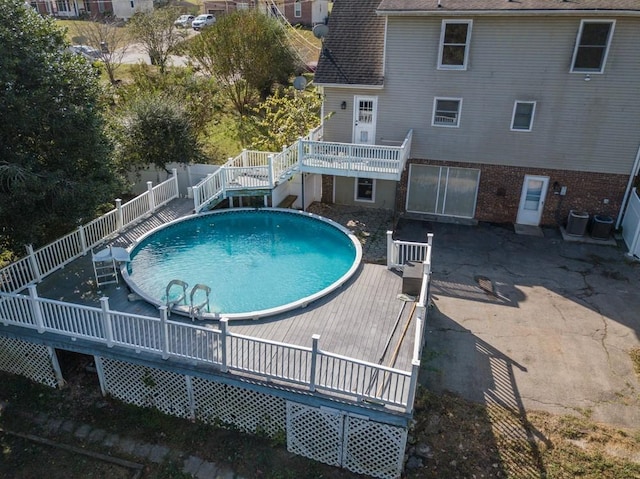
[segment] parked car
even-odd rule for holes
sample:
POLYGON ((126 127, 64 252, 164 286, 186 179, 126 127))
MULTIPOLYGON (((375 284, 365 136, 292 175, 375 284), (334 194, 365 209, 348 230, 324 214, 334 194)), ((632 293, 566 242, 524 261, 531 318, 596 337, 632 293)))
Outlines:
POLYGON ((192 28, 197 31, 204 27, 209 26, 215 23, 216 19, 214 15, 210 14, 202 14, 195 18, 192 23, 192 28))
POLYGON ((192 26, 192 23, 196 16, 192 15, 188 15, 184 14, 186 15, 181 15, 174 23, 175 26, 181 28, 188 28, 192 26))
POLYGON ((99 50, 88 45, 73 45, 68 47, 68 50, 73 53, 78 54, 83 56, 90 61, 94 61, 100 58, 101 54, 100 50, 99 50))

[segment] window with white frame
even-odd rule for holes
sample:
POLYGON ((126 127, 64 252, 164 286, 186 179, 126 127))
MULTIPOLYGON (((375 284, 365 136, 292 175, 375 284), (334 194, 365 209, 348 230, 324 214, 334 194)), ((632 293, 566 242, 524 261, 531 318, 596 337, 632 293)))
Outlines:
POLYGON ((468 59, 469 44, 471 35, 472 24, 472 20, 443 20, 442 22, 438 65, 438 69, 466 70, 468 59))
POLYGON ((302 7, 301 0, 296 0, 294 4, 294 17, 296 18, 300 18, 302 15, 302 7))
POLYGON ((375 179, 367 178, 355 178, 355 201, 366 202, 375 202, 375 188, 376 184, 375 179))
POLYGON ((434 126, 455 127, 459 126, 462 99, 458 98, 439 98, 434 98, 434 103, 432 125, 434 126))
POLYGON ((514 105, 512 120, 511 125, 511 130, 516 131, 531 131, 532 129, 533 122, 535 111, 536 102, 526 101, 516 101, 514 105))
POLYGON ((571 72, 588 73, 603 73, 615 25, 615 20, 582 20, 580 26, 573 55, 571 72))

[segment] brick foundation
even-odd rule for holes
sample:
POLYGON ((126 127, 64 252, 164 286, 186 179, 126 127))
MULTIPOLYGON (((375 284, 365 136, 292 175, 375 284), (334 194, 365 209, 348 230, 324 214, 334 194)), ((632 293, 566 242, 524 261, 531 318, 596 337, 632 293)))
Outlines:
MULTIPOLYGON (((475 216, 475 220, 499 223, 512 223, 516 221, 522 188, 525 174, 546 176, 550 178, 541 224, 546 225, 565 225, 570 209, 584 211, 592 214, 602 214, 617 217, 628 181, 628 175, 596 173, 549 169, 542 169, 492 165, 412 159, 408 163, 480 169, 480 181, 475 216), (557 192, 562 185, 567 187, 566 196, 561 196, 554 191, 554 185, 557 181, 557 192), (608 204, 603 203, 608 198, 608 204)), ((405 211, 409 166, 404 172, 397 191, 396 204, 397 211, 405 211)))

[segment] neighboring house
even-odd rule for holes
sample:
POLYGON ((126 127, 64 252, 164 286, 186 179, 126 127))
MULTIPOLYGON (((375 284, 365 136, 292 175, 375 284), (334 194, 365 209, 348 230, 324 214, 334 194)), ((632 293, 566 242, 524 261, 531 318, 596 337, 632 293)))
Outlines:
POLYGON ((205 1, 204 6, 205 12, 220 16, 237 10, 254 8, 277 17, 283 17, 290 23, 294 25, 298 24, 308 26, 326 22, 328 18, 329 0, 247 0, 243 1, 223 0, 205 1))
POLYGON ((640 28, 640 3, 636 0, 518 0, 342 0, 334 5, 315 79, 324 93, 324 141, 386 145, 402 140, 413 129, 410 158, 400 182, 365 178, 356 179, 324 175, 322 196, 324 201, 397 209, 399 213, 428 218, 519 223, 528 225, 563 224, 571 208, 597 214, 620 215, 639 164, 640 81, 640 52, 637 47, 640 28))
POLYGON ((149 12, 153 11, 153 0, 111 0, 113 7, 113 15, 117 18, 128 20, 130 18, 137 12, 149 12))
POLYGON ((117 18, 126 19, 130 18, 133 14, 139 11, 147 12, 153 10, 153 0, 32 0, 30 3, 33 8, 43 15, 50 15, 58 17, 76 18, 85 16, 98 17, 112 15, 117 18))
POLYGON ((298 24, 307 26, 311 26, 320 23, 327 23, 329 12, 329 0, 273 0, 271 3, 275 4, 279 10, 289 22, 294 25, 298 24))
POLYGON ((204 9, 205 13, 214 15, 217 17, 239 10, 245 10, 256 7, 256 0, 235 1, 231 0, 205 1, 204 2, 204 9))

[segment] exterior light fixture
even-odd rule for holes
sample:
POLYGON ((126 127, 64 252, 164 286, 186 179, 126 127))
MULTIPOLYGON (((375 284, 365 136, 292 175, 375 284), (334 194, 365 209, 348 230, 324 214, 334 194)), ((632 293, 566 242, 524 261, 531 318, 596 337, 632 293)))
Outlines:
POLYGON ((340 107, 342 110, 346 110, 347 106, 347 102, 346 101, 342 101, 340 107))

